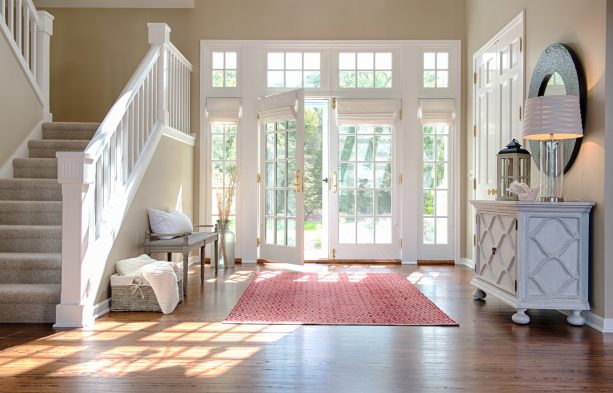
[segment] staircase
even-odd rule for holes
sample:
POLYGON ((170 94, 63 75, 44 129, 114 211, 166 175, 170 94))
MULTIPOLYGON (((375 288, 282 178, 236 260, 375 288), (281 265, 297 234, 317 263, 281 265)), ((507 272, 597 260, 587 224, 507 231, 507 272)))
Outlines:
POLYGON ((61 281, 62 205, 62 190, 57 178, 57 165, 56 151, 83 151, 99 127, 99 123, 44 123, 43 128, 43 139, 28 141, 29 158, 18 158, 13 161, 14 179, 0 179, 0 323, 55 323, 56 305, 60 303, 61 281))

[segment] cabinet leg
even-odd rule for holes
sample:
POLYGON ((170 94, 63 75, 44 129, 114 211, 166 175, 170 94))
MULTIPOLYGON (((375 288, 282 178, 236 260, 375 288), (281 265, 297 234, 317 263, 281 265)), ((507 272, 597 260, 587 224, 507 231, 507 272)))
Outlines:
POLYGON ((474 300, 481 300, 485 299, 486 295, 486 293, 482 290, 478 288, 474 290, 472 294, 474 300))
POLYGON ((517 311, 512 317, 512 321, 518 324, 527 324, 530 322, 530 318, 526 313, 527 309, 517 309, 517 311))
POLYGON ((573 310, 571 316, 570 314, 567 318, 567 322, 572 325, 579 326, 580 326, 584 325, 585 321, 585 320, 582 316, 580 310, 573 310))

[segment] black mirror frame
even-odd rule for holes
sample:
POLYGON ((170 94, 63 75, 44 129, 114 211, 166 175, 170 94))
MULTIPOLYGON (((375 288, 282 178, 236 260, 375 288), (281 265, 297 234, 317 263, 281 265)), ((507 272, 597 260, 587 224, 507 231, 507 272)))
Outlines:
MULTIPOLYGON (((579 59, 569 47, 563 44, 553 44, 546 48, 536 64, 531 81, 528 94, 528 98, 544 95, 548 82, 555 71, 561 76, 565 86, 566 94, 579 96, 581 115, 583 128, 585 131, 587 104, 587 94, 584 71, 579 59)), ((564 154, 565 158, 564 169, 564 173, 568 172, 577 156, 582 142, 582 138, 570 139, 564 141, 564 154)), ((540 150, 538 141, 531 140, 529 142, 531 154, 536 165, 540 170, 540 150)))

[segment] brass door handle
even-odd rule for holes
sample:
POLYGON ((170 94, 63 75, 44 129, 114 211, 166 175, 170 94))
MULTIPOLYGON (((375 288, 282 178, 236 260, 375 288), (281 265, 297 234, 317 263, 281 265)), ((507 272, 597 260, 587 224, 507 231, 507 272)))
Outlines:
POLYGON ((295 181, 295 190, 296 192, 300 192, 301 188, 301 173, 300 169, 298 169, 296 170, 295 181))
POLYGON ((337 193, 338 189, 338 179, 337 172, 332 172, 332 174, 331 179, 332 177, 331 185, 331 189, 333 193, 337 193))

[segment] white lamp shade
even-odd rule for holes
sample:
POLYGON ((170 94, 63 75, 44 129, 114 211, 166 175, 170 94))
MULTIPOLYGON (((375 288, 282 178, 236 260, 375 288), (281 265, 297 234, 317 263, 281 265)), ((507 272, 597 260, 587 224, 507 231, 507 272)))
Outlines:
POLYGON ((574 95, 556 95, 554 96, 540 96, 527 99, 525 104, 523 124, 522 130, 523 138, 530 140, 565 139, 579 138, 583 136, 583 132, 580 111, 579 97, 574 95))

